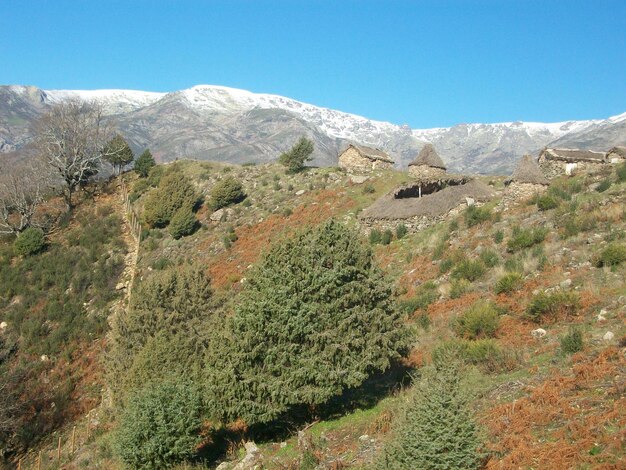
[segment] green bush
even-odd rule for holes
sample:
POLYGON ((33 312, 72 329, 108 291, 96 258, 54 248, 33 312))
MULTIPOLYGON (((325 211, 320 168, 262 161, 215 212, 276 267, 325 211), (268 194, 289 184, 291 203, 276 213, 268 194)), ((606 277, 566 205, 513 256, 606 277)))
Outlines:
POLYGON ((579 297, 575 292, 558 290, 549 294, 543 291, 534 296, 527 307, 526 314, 532 320, 537 321, 546 317, 552 318, 559 314, 574 314, 579 307, 579 297))
POLYGON ((453 321, 453 328, 457 335, 465 338, 476 339, 487 337, 493 337, 498 329, 499 321, 499 314, 494 304, 487 301, 478 301, 462 314, 453 321))
POLYGON ((596 256, 594 264, 598 267, 608 266, 609 267, 615 266, 620 264, 626 260, 626 246, 624 245, 613 242, 608 245, 596 256))
POLYGON ((407 227, 404 224, 400 224, 396 226, 396 231, 395 229, 396 234, 396 237, 398 240, 403 238, 407 235, 408 231, 407 227))
POLYGON ((441 274, 442 274, 446 273, 450 271, 454 265, 454 261, 449 258, 448 258, 441 260, 441 261, 439 265, 439 270, 441 274))
POLYGON ((559 206, 559 202, 556 198, 548 194, 538 197, 536 202, 539 210, 544 211, 548 210, 553 209, 559 206))
POLYGON ((369 184, 366 184, 364 187, 363 185, 362 194, 372 194, 376 191, 373 185, 369 184))
POLYGON ((507 247, 508 251, 515 252, 525 248, 529 248, 544 241, 548 233, 548 228, 540 228, 526 229, 518 227, 514 227, 511 239, 508 240, 507 247))
POLYGON ((424 309, 437 300, 439 297, 436 286, 431 283, 426 283, 419 288, 413 296, 407 299, 400 300, 398 304, 399 310, 406 314, 410 315, 419 309, 424 309))
POLYGON ((145 201, 144 208, 144 220, 149 226, 156 227, 163 227, 168 225, 175 214, 183 207, 193 210, 198 202, 199 196, 194 186, 188 178, 181 173, 177 172, 171 172, 162 178, 157 189, 148 194, 145 201))
POLYGON ((195 215, 193 212, 191 207, 187 206, 179 209, 172 218, 168 227, 168 231, 175 240, 185 236, 192 234, 196 228, 198 223, 195 215))
POLYGON ((491 220, 492 216, 490 209, 484 206, 480 207, 474 205, 469 207, 465 210, 464 215, 465 221, 467 226, 470 227, 477 225, 486 221, 491 220))
POLYGON ((389 245, 391 242, 393 238, 393 234, 390 230, 386 229, 382 234, 380 242, 383 245, 389 245))
POLYGON ((276 242, 256 267, 249 271, 229 326, 230 330, 216 345, 219 350, 207 355, 208 394, 216 398, 216 412, 225 420, 240 418, 250 425, 270 422, 281 416, 289 416, 293 410, 319 406, 340 395, 347 389, 360 386, 374 371, 385 371, 407 346, 407 337, 400 313, 392 300, 392 286, 374 264, 371 250, 361 242, 357 232, 331 220, 316 228, 299 231, 292 237, 276 242))
POLYGON ((241 183, 232 177, 227 177, 216 183, 210 193, 210 205, 215 210, 234 204, 238 203, 244 200, 246 196, 243 190, 241 183))
POLYGON ((202 440, 199 433, 202 427, 202 415, 203 405, 201 392, 197 387, 188 383, 166 383, 149 384, 130 397, 120 416, 120 422, 114 437, 114 447, 121 460, 131 468, 138 469, 156 470, 169 467, 178 462, 194 457, 198 446, 202 440))
POLYGON ((160 183, 161 179, 165 174, 165 167, 161 165, 153 167, 149 170, 147 178, 150 186, 154 187, 158 187, 160 183))
POLYGON ((580 328, 571 327, 566 335, 563 336, 560 341, 561 346, 561 350, 566 354, 573 354, 583 350, 584 346, 583 334, 580 328))
POLYGON ((373 245, 381 243, 382 237, 382 233, 377 229, 373 229, 370 231, 369 238, 369 243, 373 245))
POLYGON ((520 289, 523 284, 523 280, 522 275, 516 272, 511 272, 502 276, 496 283, 494 287, 495 294, 510 293, 520 289))
POLYGON ((42 251, 45 245, 45 238, 42 230, 41 229, 29 227, 19 234, 13 244, 15 252, 19 255, 24 256, 28 256, 33 255, 42 251))
POLYGON ((482 467, 483 455, 480 450, 481 444, 480 433, 473 414, 470 395, 462 379, 462 368, 458 361, 448 356, 436 369, 432 367, 426 368, 401 415, 395 422, 393 428, 393 437, 385 446, 380 456, 375 463, 374 468, 388 470, 408 470, 477 469, 482 467))
POLYGON ((496 372, 510 369, 513 363, 506 353, 502 351, 495 340, 490 338, 486 338, 476 340, 458 339, 454 339, 442 342, 433 349, 432 356, 433 364, 440 366, 453 357, 466 363, 478 366, 482 369, 488 372, 496 372))
POLYGON ((477 280, 482 277, 485 273, 485 268, 483 263, 478 260, 474 261, 474 260, 465 259, 456 265, 452 271, 451 276, 454 279, 464 279, 468 281, 473 282, 477 280))

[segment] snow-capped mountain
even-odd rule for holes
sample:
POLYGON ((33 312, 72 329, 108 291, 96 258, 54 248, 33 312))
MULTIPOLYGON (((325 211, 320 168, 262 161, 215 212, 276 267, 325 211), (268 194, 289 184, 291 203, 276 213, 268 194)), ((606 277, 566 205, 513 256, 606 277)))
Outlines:
POLYGON ((220 86, 199 85, 185 90, 168 93, 161 93, 126 90, 44 90, 27 86, 0 86, 0 151, 18 150, 31 139, 30 123, 51 105, 69 99, 97 101, 117 123, 121 132, 137 151, 148 146, 161 161, 185 157, 236 162, 261 162, 272 161, 301 135, 307 135, 315 141, 314 164, 335 166, 339 149, 350 141, 384 149, 402 166, 406 165, 426 142, 432 142, 451 170, 485 173, 508 173, 522 153, 533 153, 555 141, 583 147, 588 146, 602 150, 618 144, 626 144, 626 113, 606 120, 572 121, 553 123, 513 122, 490 124, 461 124, 448 128, 414 129, 308 104, 277 95, 261 94, 220 86))

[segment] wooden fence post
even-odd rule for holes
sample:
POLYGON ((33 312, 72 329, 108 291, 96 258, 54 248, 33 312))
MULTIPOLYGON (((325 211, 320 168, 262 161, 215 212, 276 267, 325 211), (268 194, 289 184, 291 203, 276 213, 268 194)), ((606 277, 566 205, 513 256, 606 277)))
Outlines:
POLYGON ((43 452, 39 451, 37 463, 37 470, 41 470, 42 453, 43 452))
POLYGON ((22 458, 20 458, 18 462, 18 465, 17 470, 21 470, 22 468, 22 458))
POLYGON ((57 461, 60 468, 61 458, 61 450, 62 440, 60 436, 59 436, 58 440, 57 455, 57 461))

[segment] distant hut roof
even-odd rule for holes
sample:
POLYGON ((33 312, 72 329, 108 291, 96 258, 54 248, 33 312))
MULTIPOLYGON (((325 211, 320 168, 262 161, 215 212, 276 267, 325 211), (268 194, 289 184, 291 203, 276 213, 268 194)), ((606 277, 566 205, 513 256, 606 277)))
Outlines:
POLYGON ((547 159, 567 161, 565 162, 574 163, 584 161, 600 163, 605 162, 606 156, 605 152, 600 152, 588 150, 574 149, 550 148, 545 148, 542 153, 547 159))
POLYGON ((544 176, 535 160, 529 155, 524 155, 519 162, 512 175, 512 181, 523 183, 527 183, 544 185, 548 185, 549 183, 546 177, 544 176))
POLYGON ((443 161, 438 154, 432 144, 428 143, 422 148, 417 156, 408 166, 427 166, 437 168, 446 169, 445 165, 443 161))
POLYGON ((607 155, 614 154, 622 158, 626 158, 626 146, 616 146, 612 148, 607 152, 607 155))
MULTIPOLYGON (((398 188, 380 198, 369 207, 362 211, 359 217, 363 219, 380 219, 393 220, 424 216, 429 217, 436 217, 445 215, 453 209, 466 202, 466 198, 471 198, 479 202, 485 202, 493 198, 495 193, 491 187, 477 180, 471 180, 464 184, 449 186, 437 192, 420 197, 406 198, 399 199, 394 196, 398 188)), ((406 185, 402 187, 406 189, 406 185)))
POLYGON ((344 151, 351 147, 355 149, 363 156, 371 160, 379 160, 391 163, 395 162, 390 158, 388 154, 383 151, 379 149, 369 147, 362 145, 353 144, 349 144, 347 148, 344 151))

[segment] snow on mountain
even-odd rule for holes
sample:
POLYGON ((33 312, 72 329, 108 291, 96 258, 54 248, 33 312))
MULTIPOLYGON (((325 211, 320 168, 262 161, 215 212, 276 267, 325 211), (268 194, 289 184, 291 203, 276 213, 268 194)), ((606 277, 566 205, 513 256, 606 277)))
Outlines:
POLYGON ((55 103, 70 99, 77 99, 85 101, 94 101, 103 105, 105 111, 109 114, 118 114, 132 111, 152 104, 164 97, 167 93, 137 91, 133 90, 107 89, 99 90, 45 90, 45 94, 49 103, 55 103))

